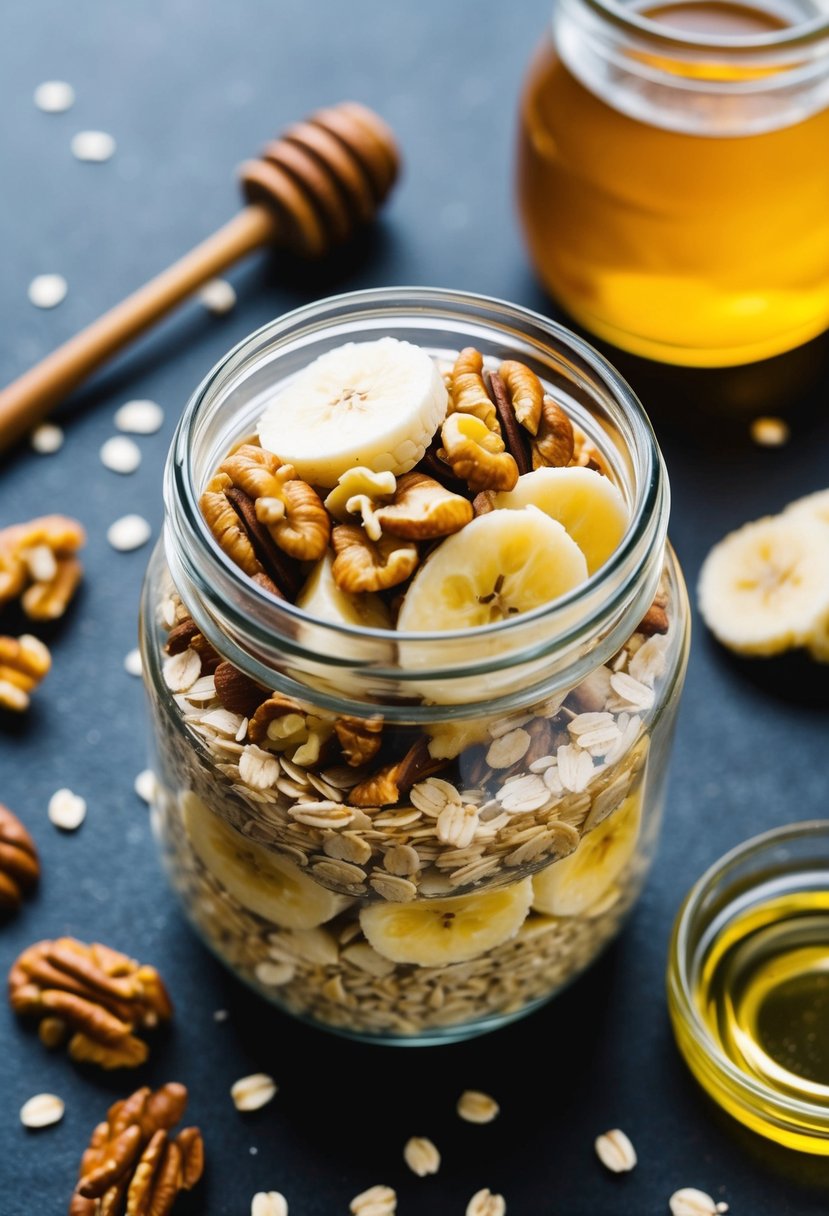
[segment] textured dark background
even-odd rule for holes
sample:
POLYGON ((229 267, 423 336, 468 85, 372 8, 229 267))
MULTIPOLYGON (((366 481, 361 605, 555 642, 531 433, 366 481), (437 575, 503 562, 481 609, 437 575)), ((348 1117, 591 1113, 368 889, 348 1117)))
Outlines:
MULTIPOLYGON (((108 1103, 138 1084, 178 1079, 190 1086, 190 1118, 203 1128, 210 1158, 205 1186, 180 1211, 242 1216, 258 1188, 284 1190, 294 1216, 336 1216, 358 1190, 381 1180, 398 1188, 400 1215, 461 1216, 471 1194, 484 1185, 505 1193, 510 1216, 659 1216, 674 1188, 694 1184, 731 1203, 734 1216, 815 1216, 828 1210, 827 1171, 808 1158, 781 1154, 720 1115, 691 1081, 673 1046, 663 997, 667 935, 681 895, 702 869, 732 844, 773 825, 827 812, 827 707, 819 670, 800 663, 748 664, 730 660, 697 628, 679 728, 663 845, 644 898, 621 941, 574 990, 523 1024, 460 1047, 414 1051, 361 1047, 301 1028, 250 996, 214 962, 187 929, 158 869, 145 809, 131 786, 146 760, 141 683, 125 674, 121 660, 135 642, 137 597, 148 550, 116 555, 105 542, 106 526, 123 512, 140 511, 159 528, 161 468, 177 414, 195 384, 232 344, 275 315, 327 292, 387 284, 430 284, 481 291, 550 311, 526 264, 512 205, 512 153, 517 95, 527 59, 548 18, 548 0, 512 5, 455 0, 333 2, 145 0, 139 5, 89 0, 5 0, 0 54, 0 380, 6 382, 231 215, 238 204, 232 168, 287 123, 319 105, 353 95, 379 108, 400 134, 407 172, 376 234, 329 272, 290 269, 261 257, 232 274, 240 305, 222 320, 190 305, 116 364, 66 409, 67 444, 56 457, 21 450, 0 467, 0 520, 7 523, 53 509, 77 515, 89 529, 85 585, 67 619, 43 633, 54 647, 55 667, 27 719, 0 731, 0 797, 29 824, 43 855, 41 893, 0 934, 0 970, 33 939, 65 933, 104 940, 158 966, 171 986, 179 1015, 139 1074, 102 1075, 45 1052, 0 1002, 0 1216, 63 1213, 81 1150, 108 1103), (117 405, 136 396, 157 399, 168 412, 163 433, 139 441, 145 461, 133 477, 113 475, 97 459, 117 405), (592 1153, 595 1134, 619 1124, 640 1151, 638 1170, 622 1180, 606 1174, 592 1153), (227 1092, 235 1078, 263 1068, 281 1085, 275 1102, 256 1115, 238 1115, 227 1092), (77 835, 60 835, 45 817, 49 795, 63 784, 87 797, 89 816, 77 835), (44 1089, 64 1096, 67 1116, 58 1127, 27 1134, 16 1119, 21 1102, 44 1089), (464 1087, 483 1087, 501 1100, 502 1117, 486 1128, 461 1124, 452 1109, 464 1087), (434 1137, 445 1162, 437 1177, 419 1181, 402 1165, 401 1146, 412 1133, 434 1137), (107 165, 80 164, 68 152, 71 134, 89 127, 113 132, 119 151, 107 165), (54 270, 68 277, 69 298, 54 312, 37 312, 25 298, 32 276, 54 270), (32 106, 32 88, 51 77, 74 83, 78 104, 64 116, 42 115, 32 106)), ((673 539, 692 585, 707 548, 726 530, 829 482, 826 385, 799 395, 790 446, 770 453, 751 446, 743 423, 729 429, 708 377, 665 388, 634 367, 630 374, 657 422, 674 483, 673 539)), ((772 384, 772 368, 734 390, 743 399, 772 384)))

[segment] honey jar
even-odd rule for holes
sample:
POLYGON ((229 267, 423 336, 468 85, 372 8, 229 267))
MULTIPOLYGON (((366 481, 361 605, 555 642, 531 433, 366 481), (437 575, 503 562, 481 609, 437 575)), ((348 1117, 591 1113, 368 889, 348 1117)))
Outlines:
POLYGON ((691 367, 726 367, 764 359, 798 347, 826 330, 829 318, 829 19, 815 0, 735 2, 728 0, 677 0, 667 3, 625 3, 614 0, 557 0, 550 29, 529 70, 521 105, 518 180, 519 208, 531 257, 544 284, 577 322, 618 347, 653 360, 691 367))

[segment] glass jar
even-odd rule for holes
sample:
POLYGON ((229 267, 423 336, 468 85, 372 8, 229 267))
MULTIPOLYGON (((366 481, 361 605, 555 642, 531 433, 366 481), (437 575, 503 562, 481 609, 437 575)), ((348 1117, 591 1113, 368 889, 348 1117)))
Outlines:
POLYGON ((154 813, 170 878, 199 934, 236 974, 281 1008, 335 1031, 383 1041, 426 1044, 487 1031, 536 1007, 580 973, 616 933, 641 888, 656 843, 672 726, 686 662, 688 619, 683 580, 666 541, 669 495, 663 463, 647 420, 629 387, 589 345, 540 316, 499 301, 429 289, 387 289, 332 298, 288 314, 244 341, 209 374, 184 410, 166 467, 166 525, 146 578, 142 611, 143 659, 153 723, 154 813), (199 494, 228 450, 251 432, 273 387, 334 346, 386 335, 416 343, 441 360, 474 343, 487 359, 518 358, 530 366, 600 451, 631 512, 628 531, 611 558, 577 590, 542 609, 464 633, 405 634, 313 620, 248 579, 217 545, 198 510, 199 494), (385 764, 360 763, 363 741, 381 729, 385 764), (268 724, 274 698, 282 715, 251 743, 251 721, 268 724), (357 805, 356 782, 373 793, 357 805))
POLYGON ((617 346, 652 359, 686 366, 715 367, 752 362, 795 348, 824 331, 829 323, 829 133, 829 20, 819 0, 678 0, 627 3, 622 0, 556 0, 551 29, 529 71, 521 106, 518 187, 521 216, 531 255, 544 284, 579 323, 617 346))

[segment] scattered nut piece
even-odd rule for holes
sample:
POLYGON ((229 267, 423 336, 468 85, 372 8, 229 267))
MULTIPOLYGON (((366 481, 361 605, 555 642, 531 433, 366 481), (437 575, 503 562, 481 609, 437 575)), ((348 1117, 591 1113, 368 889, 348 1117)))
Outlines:
POLYGON ((476 417, 493 433, 498 433, 499 426, 495 407, 487 392, 483 377, 483 356, 475 348, 469 347, 463 349, 458 355, 449 377, 449 399, 448 414, 461 413, 476 417))
POLYGON ((462 1093, 458 1101, 456 1109, 459 1116, 465 1121, 477 1124, 485 1124, 491 1122, 498 1116, 500 1108, 497 1102, 489 1095, 481 1091, 467 1090, 462 1093))
POLYGON ((50 515, 36 518, 24 523, 12 525, 0 531, 0 604, 19 596, 24 611, 34 619, 55 619, 64 612, 81 578, 82 569, 75 555, 86 541, 85 531, 78 521, 62 515, 50 515))
POLYGON ((115 521, 107 530, 107 540, 116 551, 127 552, 141 547, 149 541, 153 530, 147 520, 137 514, 128 514, 115 521))
POLYGON ((69 83, 55 80, 42 82, 35 90, 33 98, 35 106, 44 113, 58 113, 68 111, 75 102, 75 91, 69 83))
POLYGON ((404 1160, 411 1170, 419 1177, 436 1174, 440 1166, 441 1159, 439 1151, 430 1139, 422 1137, 412 1137, 406 1142, 403 1152, 404 1160))
POLYGON ((35 428, 30 434, 30 444, 33 450, 39 454, 47 455, 56 453, 64 444, 64 432, 59 426, 49 423, 44 423, 35 428))
POLYGON ((119 431, 145 435, 156 433, 162 427, 164 419, 164 413, 162 409, 155 401, 140 399, 129 401, 119 407, 114 416, 114 425, 119 431))
POLYGON ((74 831, 80 826, 85 818, 87 810, 87 805, 85 799, 66 788, 60 788, 51 797, 48 804, 48 816, 53 825, 65 831, 74 831))
POLYGON ((125 1212, 135 1216, 168 1216, 180 1191, 190 1191, 200 1179, 204 1165, 204 1147, 199 1129, 191 1127, 183 1129, 174 1140, 168 1133, 182 1116, 187 1102, 187 1090, 182 1084, 170 1083, 153 1092, 144 1087, 110 1107, 106 1120, 97 1125, 81 1161, 79 1176, 69 1208, 69 1216, 121 1216, 125 1212))
POLYGON ((669 1200, 670 1210, 673 1216, 715 1216, 728 1211, 728 1204, 715 1202, 708 1194, 695 1188, 683 1188, 673 1193, 669 1200))
POLYGON ((141 464, 141 452, 136 443, 125 435, 117 435, 105 441, 100 450, 100 458, 103 465, 111 471, 126 475, 136 471, 141 464))
POLYGON ((231 1096, 236 1109, 241 1112, 250 1112, 262 1108, 272 1100, 277 1092, 277 1087, 271 1076, 262 1073, 248 1075, 236 1081, 231 1088, 231 1096))
POLYGON ((64 1102, 56 1095, 49 1093, 42 1093, 32 1097, 24 1103, 20 1110, 20 1122, 29 1129, 37 1129, 55 1124, 62 1119, 65 1108, 64 1102))
POLYGON ((444 422, 441 429, 442 454, 457 478, 466 481, 471 491, 476 494, 485 490, 510 490, 515 487, 519 474, 518 467, 512 455, 505 451, 505 446, 500 434, 488 429, 484 423, 471 414, 453 413, 444 422))
POLYGON ((25 896, 34 886, 39 878, 40 868, 37 849, 30 835, 18 818, 7 808, 0 803, 0 911, 13 911, 17 909, 25 896))
POLYGON ((141 677, 143 669, 140 650, 135 648, 124 657, 124 669, 130 676, 141 677))
POLYGON ((51 666, 51 656, 45 645, 32 635, 23 635, 19 638, 0 636, 0 707, 16 712, 23 712, 29 708, 30 694, 47 674, 51 666))
POLYGON ((135 791, 142 800, 148 804, 151 804, 155 794, 157 786, 157 778, 153 771, 149 769, 145 769, 140 772, 135 779, 134 784, 135 791))
POLYGON ((172 1006, 157 971, 103 945, 87 945, 70 937, 36 943, 21 954, 9 972, 9 1001, 15 1013, 40 1019, 39 1036, 48 1047, 58 1047, 69 1037, 68 1050, 73 1060, 93 1062, 104 1068, 133 1067, 142 1064, 148 1056, 148 1046, 132 1032, 149 1029, 172 1016, 172 1006))
POLYGON ((447 489, 434 479, 417 472, 411 472, 399 477, 392 504, 375 509, 374 517, 383 531, 408 540, 425 540, 446 536, 458 531, 471 521, 474 513, 470 501, 447 489))
POLYGON ((466 1208, 466 1216, 505 1216, 506 1210, 506 1203, 502 1195, 492 1193, 487 1187, 475 1193, 466 1208))
POLYGON ((375 1185, 354 1197, 350 1202, 349 1209, 353 1216, 394 1216, 397 1209, 397 1198, 396 1193, 392 1188, 382 1185, 375 1185))
POLYGON ((419 561, 418 550, 413 543, 400 540, 392 536, 383 536, 376 543, 369 540, 360 528, 352 525, 338 525, 332 530, 332 543, 337 555, 332 565, 332 573, 336 583, 342 590, 353 593, 382 590, 400 584, 411 576, 419 561))
POLYGON ((777 447, 785 445, 790 440, 790 427, 784 419, 777 417, 758 417, 752 421, 750 429, 751 438, 757 445, 765 447, 777 447))
POLYGON ((251 1206, 251 1216, 288 1216, 288 1202, 280 1192, 272 1191, 270 1192, 258 1192, 253 1198, 251 1206))
POLYGON ((226 279, 213 279, 206 283, 199 293, 198 299, 208 311, 215 315, 222 315, 228 313, 235 307, 237 300, 235 289, 226 279))
POLYGON ((66 280, 61 274, 43 274, 37 276, 30 282, 28 290, 28 298, 34 306, 43 309, 50 309, 56 307, 65 299, 69 287, 66 280))
POLYGON ((596 1153, 603 1165, 613 1173, 629 1172, 637 1165, 637 1156, 634 1148, 628 1136, 621 1129, 613 1129, 596 1138, 594 1145, 596 1153))
POLYGON ((77 160, 92 162, 105 162, 113 156, 116 149, 115 139, 108 133, 101 131, 90 130, 78 132, 72 139, 70 146, 72 153, 77 160))

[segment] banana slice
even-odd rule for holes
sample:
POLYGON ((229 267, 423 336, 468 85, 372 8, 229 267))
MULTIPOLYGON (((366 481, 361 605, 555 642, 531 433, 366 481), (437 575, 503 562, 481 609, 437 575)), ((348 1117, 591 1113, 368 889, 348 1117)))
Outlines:
POLYGON ((180 806, 185 829, 195 851, 211 875, 242 905, 263 918, 285 928, 301 930, 311 929, 329 920, 350 905, 351 900, 326 889, 304 875, 296 865, 241 835, 229 826, 194 793, 188 790, 180 796, 180 806))
POLYGON ((783 513, 786 517, 803 516, 817 520, 829 526, 829 489, 822 491, 818 491, 796 500, 788 505, 783 513))
POLYGON ((829 527, 803 509, 749 523, 728 535, 711 550, 703 564, 698 585, 699 608, 705 622, 719 640, 734 651, 747 654, 772 655, 809 642, 829 616, 829 527))
POLYGON ((533 887, 533 910, 549 916, 572 917, 588 913, 614 885, 634 855, 640 828, 642 793, 641 788, 626 798, 616 811, 583 837, 575 852, 534 875, 531 880, 533 887))
POLYGON ((398 630, 415 632, 473 628, 503 620, 548 604, 582 582, 587 578, 587 565, 583 553, 562 526, 533 506, 518 511, 495 511, 472 520, 463 530, 444 540, 416 573, 406 593, 398 620, 398 630))
POLYGON ((591 469, 575 466, 571 467, 544 467, 521 476, 513 490, 496 494, 495 507, 513 509, 534 505, 561 524, 585 555, 590 575, 603 564, 617 547, 626 530, 629 516, 627 506, 619 489, 605 476, 591 469))
POLYGON ((360 923, 364 934, 376 952, 397 963, 425 966, 439 966, 468 961, 514 937, 518 932, 529 911, 533 896, 531 879, 526 879, 509 887, 477 894, 441 899, 423 899, 409 904, 372 903, 360 911, 360 923))
POLYGON ((351 594, 340 589, 334 579, 332 572, 333 556, 329 550, 316 564, 296 600, 296 605, 310 616, 325 621, 378 629, 391 629, 392 625, 390 613, 384 601, 375 593, 351 594))
POLYGON ((358 466, 400 474, 410 470, 421 459, 446 413, 449 395, 436 365, 426 352, 413 344, 386 337, 376 341, 346 344, 320 356, 290 380, 272 400, 259 421, 258 432, 261 445, 294 466, 299 476, 313 485, 332 489, 346 470, 358 466))

